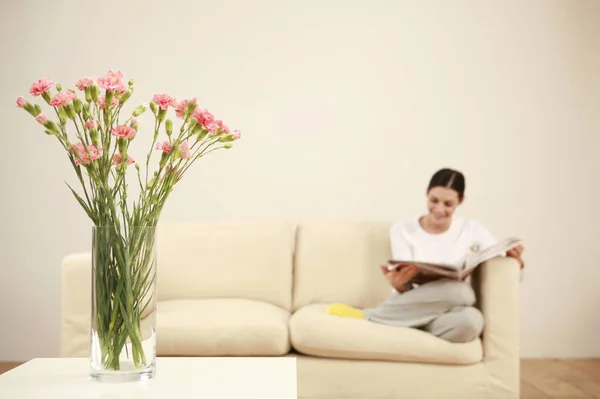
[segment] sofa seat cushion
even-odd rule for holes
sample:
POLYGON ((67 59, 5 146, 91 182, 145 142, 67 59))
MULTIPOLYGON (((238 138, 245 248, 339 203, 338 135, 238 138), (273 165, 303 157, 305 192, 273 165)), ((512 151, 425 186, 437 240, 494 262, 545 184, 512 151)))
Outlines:
POLYGON ((244 299, 184 299, 178 300, 159 301, 157 305, 157 356, 272 356, 286 354, 290 351, 289 331, 288 324, 290 315, 288 311, 266 302, 244 299))
POLYGON ((354 318, 344 318, 325 314, 328 305, 315 304, 302 307, 291 316, 290 323, 291 344, 299 352, 311 356, 345 359, 375 360, 459 365, 475 364, 482 361, 483 357, 482 341, 478 339, 467 343, 450 343, 421 330, 412 328, 389 326, 354 318))

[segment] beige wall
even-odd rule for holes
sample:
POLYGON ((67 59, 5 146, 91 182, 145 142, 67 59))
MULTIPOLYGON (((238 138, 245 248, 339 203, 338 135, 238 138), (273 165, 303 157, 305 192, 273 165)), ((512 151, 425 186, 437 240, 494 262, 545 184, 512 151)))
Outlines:
MULTIPOLYGON (((594 308, 599 302, 600 260, 598 201, 600 74, 600 3, 596 1, 435 1, 193 1, 66 1, 4 2, 0 6, 0 91, 3 139, 0 249, 0 361, 58 355, 59 263, 62 255, 90 248, 90 224, 64 184, 77 181, 58 145, 13 104, 38 77, 47 76, 71 86, 82 75, 100 76, 110 68, 121 69, 138 84, 131 104, 148 101, 155 92, 167 92, 180 98, 193 96, 244 135, 232 151, 200 161, 173 193, 162 217, 166 221, 213 219, 289 219, 316 218, 389 220, 414 216, 424 211, 424 188, 432 172, 445 165, 463 170, 468 178, 467 200, 459 214, 479 219, 499 237, 515 234, 527 239, 527 270, 522 285, 522 356, 600 356, 596 337, 600 316, 594 308)), ((141 157, 148 143, 139 138, 137 150, 141 157)))

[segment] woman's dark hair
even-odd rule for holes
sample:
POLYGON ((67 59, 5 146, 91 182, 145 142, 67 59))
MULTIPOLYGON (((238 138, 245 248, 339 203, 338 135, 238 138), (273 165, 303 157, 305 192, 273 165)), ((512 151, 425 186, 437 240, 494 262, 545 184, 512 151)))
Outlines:
POLYGON ((464 196, 465 186, 465 180, 464 176, 461 172, 448 168, 444 168, 437 171, 432 177, 429 184, 428 189, 429 190, 435 187, 445 187, 450 188, 454 190, 458 193, 459 199, 462 200, 464 196))

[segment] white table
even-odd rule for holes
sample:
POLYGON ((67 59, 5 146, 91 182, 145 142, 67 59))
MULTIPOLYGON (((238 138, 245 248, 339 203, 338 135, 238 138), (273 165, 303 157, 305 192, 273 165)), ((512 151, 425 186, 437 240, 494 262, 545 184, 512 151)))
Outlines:
POLYGON ((38 358, 0 375, 0 399, 65 398, 106 399, 156 399, 161 398, 174 399, 194 398, 227 399, 231 398, 290 399, 297 399, 297 382, 296 359, 292 357, 254 358, 233 357, 219 358, 196 357, 192 358, 175 358, 157 357, 156 378, 142 382, 109 383, 93 381, 89 376, 89 358, 38 358))

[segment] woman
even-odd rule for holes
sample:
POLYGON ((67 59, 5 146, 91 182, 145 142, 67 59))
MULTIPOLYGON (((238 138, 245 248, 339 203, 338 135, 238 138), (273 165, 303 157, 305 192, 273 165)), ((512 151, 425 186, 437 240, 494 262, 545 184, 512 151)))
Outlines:
MULTIPOLYGON (((381 265, 382 271, 394 289, 388 299, 374 308, 360 310, 341 304, 333 304, 327 309, 327 313, 335 316, 363 318, 370 321, 389 325, 419 328, 441 338, 451 342, 466 342, 476 339, 481 334, 484 322, 481 312, 473 306, 475 302, 475 294, 469 282, 439 278, 433 279, 420 276, 417 268, 413 265, 405 266, 397 270, 388 271, 387 265, 381 265)), ((426 193, 428 213, 412 220, 400 221, 393 224, 390 230, 391 251, 394 259, 448 264, 460 269, 469 254, 497 242, 492 234, 477 221, 453 216, 456 209, 464 201, 465 180, 462 173, 451 169, 441 169, 432 176, 426 193)), ((524 264, 520 257, 524 247, 520 246, 505 254, 517 259, 523 269, 524 264)))

